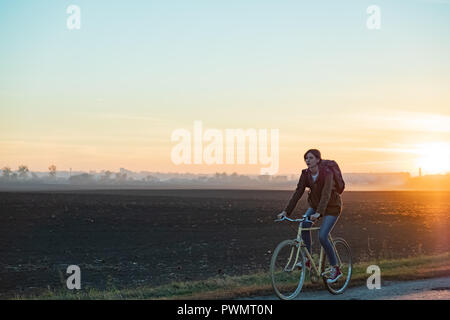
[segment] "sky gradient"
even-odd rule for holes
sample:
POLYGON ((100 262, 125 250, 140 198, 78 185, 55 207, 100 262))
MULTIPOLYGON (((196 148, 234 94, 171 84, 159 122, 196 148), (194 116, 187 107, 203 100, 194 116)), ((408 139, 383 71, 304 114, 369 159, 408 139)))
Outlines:
POLYGON ((44 1, 5 0, 0 3, 0 165, 15 168, 24 163, 33 171, 45 171, 51 163, 59 170, 117 170, 122 167, 132 170, 211 173, 216 172, 258 173, 261 165, 174 165, 170 157, 172 148, 171 133, 178 128, 193 130, 194 120, 201 120, 204 126, 221 130, 237 128, 280 129, 280 174, 297 172, 304 167, 303 152, 310 148, 319 148, 325 158, 337 160, 344 172, 379 172, 406 171, 416 175, 420 165, 424 174, 449 172, 450 115, 450 1, 248 1, 185 1, 44 1), (367 6, 377 4, 381 10, 381 30, 370 30, 366 28, 367 6), (81 8, 81 30, 68 30, 66 8, 73 3, 81 8), (436 165, 430 152, 440 159, 436 165))

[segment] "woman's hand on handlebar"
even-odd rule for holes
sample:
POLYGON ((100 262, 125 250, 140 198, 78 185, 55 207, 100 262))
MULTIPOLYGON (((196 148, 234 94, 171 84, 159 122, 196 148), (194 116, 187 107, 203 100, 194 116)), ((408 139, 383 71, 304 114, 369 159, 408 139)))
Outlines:
POLYGON ((287 213, 284 211, 283 211, 277 215, 278 220, 279 219, 282 219, 287 216, 287 213))

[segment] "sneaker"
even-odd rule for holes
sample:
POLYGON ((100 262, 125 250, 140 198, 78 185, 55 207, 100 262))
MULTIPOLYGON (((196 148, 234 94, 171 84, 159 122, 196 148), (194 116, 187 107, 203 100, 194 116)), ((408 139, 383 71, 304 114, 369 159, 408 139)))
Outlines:
POLYGON ((336 267, 332 267, 330 274, 330 275, 327 280, 327 283, 332 283, 336 282, 339 278, 343 276, 342 272, 340 270, 339 266, 334 266, 336 267))

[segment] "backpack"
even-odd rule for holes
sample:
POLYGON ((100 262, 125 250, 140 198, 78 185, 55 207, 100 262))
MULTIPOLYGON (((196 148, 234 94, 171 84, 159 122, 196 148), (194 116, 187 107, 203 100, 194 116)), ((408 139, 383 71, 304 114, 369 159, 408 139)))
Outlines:
POLYGON ((320 166, 323 166, 328 168, 333 173, 336 191, 340 194, 342 194, 345 188, 345 183, 340 169, 337 163, 333 160, 323 160, 320 162, 320 166))

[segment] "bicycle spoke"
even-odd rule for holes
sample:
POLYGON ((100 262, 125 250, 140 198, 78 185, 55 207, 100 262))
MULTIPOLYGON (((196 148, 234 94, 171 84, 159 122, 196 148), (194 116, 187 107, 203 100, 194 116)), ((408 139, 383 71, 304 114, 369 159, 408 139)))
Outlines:
POLYGON ((271 274, 273 287, 277 295, 282 299, 293 299, 300 292, 304 279, 305 271, 303 257, 298 248, 295 241, 286 240, 282 242, 275 250, 271 262, 271 274), (300 266, 296 265, 300 262, 300 266))
POLYGON ((347 286, 350 280, 352 271, 352 260, 350 248, 346 242, 342 239, 336 239, 333 241, 340 268, 342 275, 336 282, 332 283, 327 282, 328 275, 324 272, 324 282, 329 292, 333 294, 339 294, 343 293, 347 286))

